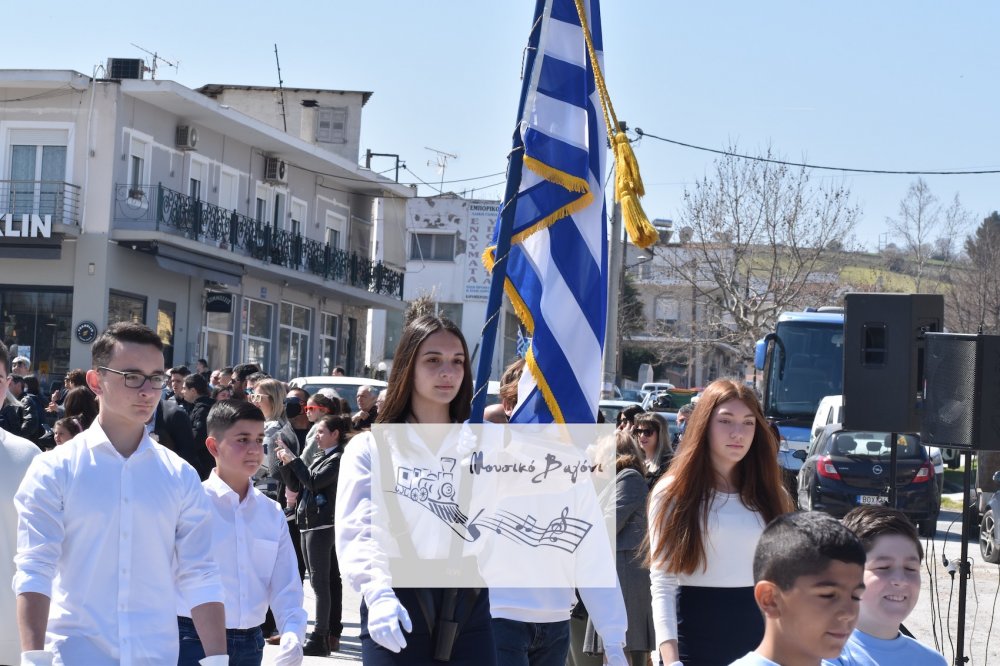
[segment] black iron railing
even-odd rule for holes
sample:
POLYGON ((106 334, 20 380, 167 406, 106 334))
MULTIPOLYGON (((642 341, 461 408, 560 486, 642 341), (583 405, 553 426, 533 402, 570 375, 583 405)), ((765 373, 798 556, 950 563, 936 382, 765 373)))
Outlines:
POLYGON ((51 215, 52 223, 79 226, 80 187, 63 181, 33 180, 0 180, 0 217, 11 212, 18 220, 23 215, 51 215))
POLYGON ((269 224, 200 200, 159 185, 118 185, 116 189, 115 222, 134 228, 144 228, 180 236, 255 259, 367 290, 371 292, 402 299, 404 274, 354 253, 349 253, 293 232, 275 228, 269 224))

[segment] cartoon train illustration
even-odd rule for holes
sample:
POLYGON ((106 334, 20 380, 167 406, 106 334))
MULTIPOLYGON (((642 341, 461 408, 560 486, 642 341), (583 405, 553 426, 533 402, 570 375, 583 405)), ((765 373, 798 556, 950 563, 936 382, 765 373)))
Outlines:
POLYGON ((457 463, 456 458, 445 457, 440 459, 441 471, 435 472, 425 468, 408 468, 402 467, 397 470, 397 475, 395 492, 418 502, 423 503, 428 501, 443 502, 453 502, 455 497, 454 470, 457 463))

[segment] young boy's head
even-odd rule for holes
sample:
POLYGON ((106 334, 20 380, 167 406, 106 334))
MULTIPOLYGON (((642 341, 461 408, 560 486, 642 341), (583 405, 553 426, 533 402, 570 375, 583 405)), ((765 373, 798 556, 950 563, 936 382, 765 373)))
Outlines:
POLYGON ((918 599, 920 590, 920 573, 923 551, 916 529, 903 513, 890 508, 875 506, 853 508, 843 519, 843 524, 858 536, 867 554, 864 576, 865 592, 862 598, 858 627, 861 631, 879 638, 894 639, 899 635, 899 626, 912 611, 918 599))
POLYGON ((217 474, 228 483, 232 480, 247 479, 256 473, 263 460, 264 416, 260 409, 250 402, 237 400, 220 400, 213 405, 207 417, 207 436, 205 444, 208 450, 215 459, 217 474))
POLYGON ((797 512, 779 516, 766 527, 756 548, 753 566, 756 602, 765 616, 766 629, 764 641, 758 650, 768 658, 780 663, 805 663, 837 658, 854 628, 858 617, 861 593, 864 588, 863 578, 865 552, 858 538, 831 516, 816 512, 797 512))

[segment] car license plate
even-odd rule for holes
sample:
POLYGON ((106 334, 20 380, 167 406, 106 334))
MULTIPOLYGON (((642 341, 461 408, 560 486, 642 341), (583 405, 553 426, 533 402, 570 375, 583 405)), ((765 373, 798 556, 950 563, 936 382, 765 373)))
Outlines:
POLYGON ((863 495, 859 495, 857 499, 859 505, 878 505, 887 504, 889 498, 881 496, 863 495))

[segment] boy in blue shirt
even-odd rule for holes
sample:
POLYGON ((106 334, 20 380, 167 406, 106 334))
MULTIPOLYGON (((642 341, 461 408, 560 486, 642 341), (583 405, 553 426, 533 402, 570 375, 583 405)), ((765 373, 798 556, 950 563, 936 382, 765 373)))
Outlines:
MULTIPOLYGON (((263 460, 264 416, 259 408, 247 401, 223 400, 214 404, 208 415, 206 447, 215 460, 215 467, 202 485, 212 507, 212 554, 218 563, 223 584, 228 654, 231 666, 260 666, 265 642, 260 628, 269 606, 272 610, 281 636, 279 654, 273 663, 288 666, 301 664, 303 656, 302 644, 308 617, 303 606, 303 590, 285 516, 280 506, 253 487, 251 479, 263 460)), ((195 666, 204 654, 187 609, 178 596, 178 625, 180 637, 179 666, 195 666)))
POLYGON ((866 506, 853 509, 842 522, 859 537, 867 554, 864 576, 865 590, 862 598, 858 623, 839 658, 825 663, 835 666, 946 666, 943 655, 900 633, 900 625, 912 611, 919 597, 923 551, 917 532, 906 516, 897 510, 878 506, 866 506))
POLYGON ((733 662, 732 666, 819 666, 824 658, 834 658, 839 654, 857 622, 861 594, 864 588, 863 577, 865 554, 859 539, 835 519, 826 514, 797 512, 778 516, 764 530, 755 551, 753 567, 755 600, 765 617, 765 636, 756 650, 733 662))

